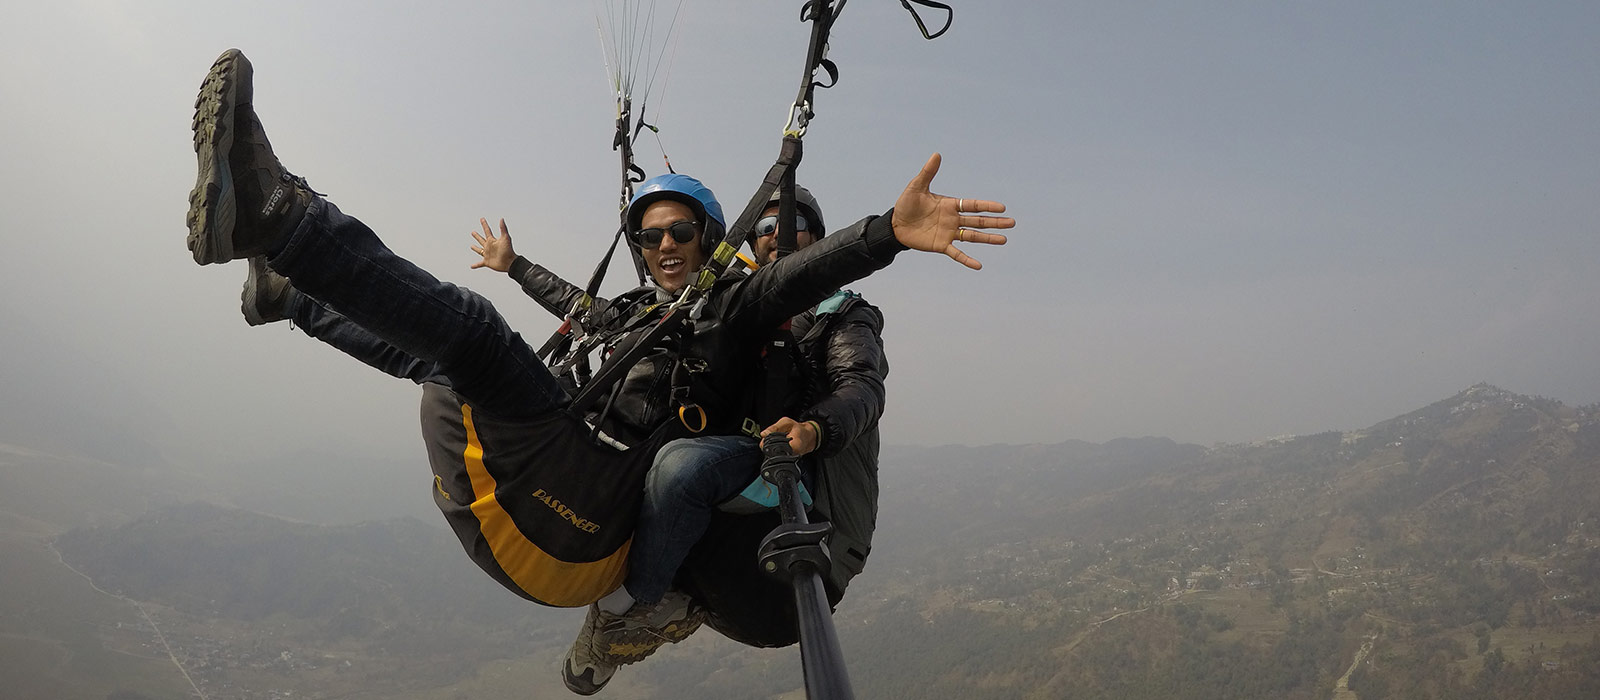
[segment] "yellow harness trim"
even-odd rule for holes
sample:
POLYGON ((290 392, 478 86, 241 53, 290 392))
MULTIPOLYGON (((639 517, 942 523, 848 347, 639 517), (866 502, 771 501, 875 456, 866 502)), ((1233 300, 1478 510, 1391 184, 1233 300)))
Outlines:
POLYGON ((471 406, 462 404, 462 416, 468 442, 462 457, 474 492, 470 508, 479 521, 480 531, 497 563, 515 584, 538 601, 557 607, 578 607, 592 603, 620 586, 624 578, 631 539, 603 559, 591 562, 577 563, 563 561, 550 555, 524 536, 498 501, 496 494, 497 483, 483 463, 484 452, 473 422, 471 406))

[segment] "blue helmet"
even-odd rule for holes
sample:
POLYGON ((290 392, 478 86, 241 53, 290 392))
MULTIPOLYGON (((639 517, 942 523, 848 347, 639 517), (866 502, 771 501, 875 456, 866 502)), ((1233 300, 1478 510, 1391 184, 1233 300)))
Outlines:
POLYGON ((697 179, 686 175, 671 173, 653 177, 643 182, 636 191, 628 206, 626 222, 628 234, 632 234, 638 230, 645 211, 651 203, 663 199, 678 201, 690 207, 696 218, 702 225, 701 245, 708 253, 721 240, 726 229, 726 224, 721 206, 710 189, 697 179))

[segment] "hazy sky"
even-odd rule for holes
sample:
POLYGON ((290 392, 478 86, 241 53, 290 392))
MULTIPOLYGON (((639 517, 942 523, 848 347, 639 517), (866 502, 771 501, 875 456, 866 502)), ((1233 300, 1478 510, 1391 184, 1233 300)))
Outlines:
MULTIPOLYGON (((1600 4, 1592 2, 959 2, 950 34, 927 43, 893 0, 852 0, 835 29, 831 56, 843 70, 837 89, 821 91, 799 178, 820 197, 833 228, 886 208, 931 151, 946 156, 935 192, 1006 201, 1020 224, 1005 249, 972 251, 987 267, 974 274, 944 259, 910 254, 856 288, 884 310, 892 369, 884 440, 911 444, 1037 442, 1156 434, 1203 443, 1366 426, 1483 381, 1580 405, 1600 398, 1600 41, 1600 4)), ((184 247, 184 215, 195 172, 189 125, 195 91, 220 51, 238 46, 255 62, 257 108, 284 163, 422 267, 488 295, 527 336, 540 340, 557 324, 500 274, 469 270, 468 232, 480 216, 507 218, 521 253, 577 280, 587 276, 615 228, 616 156, 610 149, 612 108, 591 2, 380 3, 4 2, 0 20, 0 379, 4 396, 74 406, 195 445, 331 442, 417 451, 416 388, 380 375, 282 325, 248 329, 237 309, 243 264, 197 268, 184 247)), ((799 1, 685 0, 672 67, 654 97, 662 141, 678 170, 702 177, 736 213, 771 163, 801 69, 808 26, 797 21, 799 1)), ((651 175, 663 171, 654 138, 638 148, 651 175)), ((630 276, 618 266, 609 293, 630 276)))

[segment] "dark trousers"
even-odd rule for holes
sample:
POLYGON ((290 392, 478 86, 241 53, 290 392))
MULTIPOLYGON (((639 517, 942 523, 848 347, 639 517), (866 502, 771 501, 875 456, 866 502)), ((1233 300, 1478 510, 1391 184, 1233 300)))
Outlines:
POLYGON ((470 290, 440 280, 388 249, 370 228, 319 197, 313 201, 295 232, 267 259, 270 267, 291 280, 296 289, 340 314, 396 354, 397 362, 415 362, 396 376, 437 375, 446 378, 454 392, 479 410, 507 419, 535 419, 567 405, 569 399, 534 351, 505 321, 488 300, 470 290))

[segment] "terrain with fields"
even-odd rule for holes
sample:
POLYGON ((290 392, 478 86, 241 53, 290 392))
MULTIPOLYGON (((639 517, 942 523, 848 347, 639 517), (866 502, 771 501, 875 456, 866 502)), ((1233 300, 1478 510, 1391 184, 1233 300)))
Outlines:
MULTIPOLYGON (((1478 384, 1448 399, 1361 430, 1204 447, 1151 438, 1046 445, 885 449, 880 529, 870 561, 835 615, 858 696, 877 698, 1166 698, 1597 697, 1600 682, 1600 407, 1575 407, 1478 384)), ((247 498, 195 476, 9 445, 0 458, 0 554, 8 571, 0 589, 0 671, 25 698, 346 698, 569 697, 556 671, 582 611, 543 609, 508 594, 473 567, 440 521, 409 518, 309 523, 322 497, 264 483, 247 498)), ((607 697, 796 697, 801 684, 797 650, 748 650, 706 631, 617 676, 607 697)))

